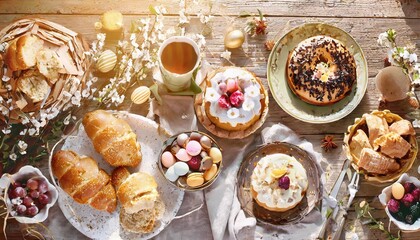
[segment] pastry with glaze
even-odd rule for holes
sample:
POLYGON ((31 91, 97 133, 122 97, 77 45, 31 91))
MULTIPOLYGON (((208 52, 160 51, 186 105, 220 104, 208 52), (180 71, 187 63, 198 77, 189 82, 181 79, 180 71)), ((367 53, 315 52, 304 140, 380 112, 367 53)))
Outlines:
POLYGON ((209 74, 206 79, 206 87, 203 100, 205 112, 210 121, 219 128, 229 131, 235 131, 246 130, 260 119, 265 108, 267 107, 265 103, 266 93, 260 79, 251 72, 243 68, 233 67, 224 67, 216 70, 209 74))
POLYGON ((353 56, 343 43, 336 39, 326 36, 314 36, 299 43, 294 50, 290 52, 287 63, 286 70, 288 84, 291 90, 302 100, 310 104, 317 105, 326 105, 333 104, 341 100, 349 94, 357 80, 356 73, 356 64, 353 56))
POLYGON ((284 212, 293 208, 299 204, 305 195, 308 185, 308 180, 305 168, 295 158, 285 154, 278 153, 264 156, 255 167, 251 177, 251 192, 254 200, 262 207, 271 211, 284 212))

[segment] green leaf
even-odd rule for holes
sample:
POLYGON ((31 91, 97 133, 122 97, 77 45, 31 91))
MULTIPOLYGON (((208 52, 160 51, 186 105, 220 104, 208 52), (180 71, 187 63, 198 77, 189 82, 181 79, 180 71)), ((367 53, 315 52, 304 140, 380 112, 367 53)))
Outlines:
POLYGON ((333 212, 334 211, 330 208, 327 208, 326 215, 327 220, 331 215, 333 212))
POLYGON ((155 6, 149 5, 149 10, 152 14, 157 15, 158 15, 158 13, 154 7, 155 6))
POLYGON ((159 105, 163 104, 162 103, 162 99, 160 95, 159 94, 158 86, 155 82, 153 85, 149 87, 150 91, 151 91, 158 102, 159 105))
POLYGON ((259 14, 260 20, 263 20, 264 17, 262 13, 258 8, 257 10, 259 14))

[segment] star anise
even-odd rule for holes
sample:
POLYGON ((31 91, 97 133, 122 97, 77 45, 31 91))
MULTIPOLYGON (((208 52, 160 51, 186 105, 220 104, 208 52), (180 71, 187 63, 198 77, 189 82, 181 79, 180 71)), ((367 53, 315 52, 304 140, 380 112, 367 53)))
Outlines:
POLYGON ((273 48, 275 44, 276 43, 272 40, 268 40, 265 42, 265 46, 268 51, 271 51, 273 48))
POLYGON ((327 152, 333 149, 337 148, 336 142, 335 144, 334 141, 334 137, 330 135, 326 135, 322 140, 322 145, 321 147, 327 152))

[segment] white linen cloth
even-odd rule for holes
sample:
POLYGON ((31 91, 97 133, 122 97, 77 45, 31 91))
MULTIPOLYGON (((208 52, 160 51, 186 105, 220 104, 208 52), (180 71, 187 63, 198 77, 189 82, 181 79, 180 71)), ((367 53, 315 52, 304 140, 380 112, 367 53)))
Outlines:
MULTIPOLYGON (((233 196, 233 204, 231 208, 229 220, 229 234, 224 238, 229 239, 249 239, 253 238, 264 239, 271 239, 274 237, 278 239, 316 239, 317 237, 326 214, 321 214, 321 212, 315 209, 310 213, 300 222, 296 224, 284 226, 272 227, 268 228, 266 225, 264 228, 256 225, 252 218, 246 218, 243 210, 241 210, 239 201, 235 192, 233 196)), ((322 159, 322 155, 314 151, 312 144, 301 138, 289 128, 282 124, 276 124, 271 127, 266 128, 261 132, 262 143, 265 144, 278 141, 281 142, 287 142, 298 146, 309 153, 317 162, 319 170, 322 171, 320 164, 322 159)), ((321 183, 325 183, 325 176, 322 172, 321 183)))
MULTIPOLYGON (((158 237, 159 239, 178 238, 186 239, 195 238, 199 235, 201 239, 212 239, 201 229, 207 217, 211 225, 211 235, 215 240, 230 239, 240 239, 269 238, 278 237, 282 239, 312 239, 316 238, 323 220, 319 211, 314 210, 298 224, 290 225, 283 227, 270 228, 257 226, 255 218, 247 218, 241 208, 236 193, 236 177, 240 164, 250 151, 255 150, 257 145, 278 141, 286 142, 297 145, 309 153, 320 164, 322 155, 314 151, 312 144, 301 138, 285 125, 278 124, 263 129, 260 140, 258 131, 245 139, 235 140, 215 138, 223 150, 223 169, 217 181, 203 192, 186 193, 184 202, 179 214, 193 209, 204 200, 207 208, 182 219, 173 221, 158 237), (178 228, 181 232, 173 231, 178 228), (197 222, 202 222, 198 227, 197 222), (188 226, 189 231, 184 230, 188 226)), ((192 97, 163 95, 163 105, 158 105, 155 101, 152 105, 152 110, 159 118, 160 125, 171 132, 171 134, 198 129, 194 111, 192 97)))

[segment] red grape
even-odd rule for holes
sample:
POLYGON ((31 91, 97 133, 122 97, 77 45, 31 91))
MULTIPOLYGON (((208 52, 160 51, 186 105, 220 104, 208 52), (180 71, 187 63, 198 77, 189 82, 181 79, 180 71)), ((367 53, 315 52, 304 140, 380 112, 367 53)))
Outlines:
POLYGON ((37 180, 33 179, 29 179, 27 182, 27 187, 32 190, 36 190, 37 189, 39 184, 37 180))
POLYGON ((43 181, 39 183, 38 188, 38 189, 40 193, 44 193, 48 191, 48 186, 46 182, 44 181, 43 181))
POLYGON ((30 206, 32 207, 27 208, 27 209, 26 213, 30 216, 35 216, 38 212, 38 208, 34 205, 30 206))
POLYGON ((44 194, 40 194, 39 198, 38 199, 40 203, 45 205, 49 203, 49 199, 48 195, 44 194))
POLYGON ((32 203, 34 202, 32 198, 28 196, 26 196, 25 198, 24 196, 23 203, 26 207, 29 207, 34 204, 32 203))
POLYGON ((17 197, 24 198, 27 194, 26 190, 24 188, 20 187, 16 187, 13 191, 15 192, 13 194, 17 197))
POLYGON ((24 215, 27 209, 28 208, 24 205, 18 205, 16 208, 16 212, 20 215, 24 215))
POLYGON ((15 194, 14 189, 10 188, 8 194, 10 199, 13 199, 17 197, 15 194))
POLYGON ((37 190, 31 190, 29 194, 32 198, 38 198, 40 194, 37 190))
POLYGON ((15 188, 17 187, 21 187, 22 185, 20 182, 16 181, 11 185, 15 188))

